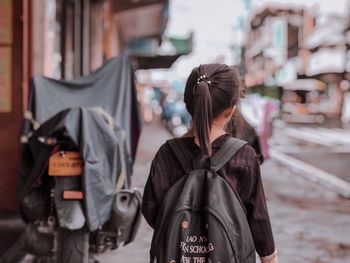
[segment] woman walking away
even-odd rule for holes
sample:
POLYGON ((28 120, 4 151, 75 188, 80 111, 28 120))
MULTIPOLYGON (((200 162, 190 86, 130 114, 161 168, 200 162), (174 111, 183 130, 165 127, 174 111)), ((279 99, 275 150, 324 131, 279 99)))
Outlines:
POLYGON ((237 262, 244 263, 256 262, 255 251, 259 254, 261 262, 278 262, 260 174, 259 160, 253 148, 244 141, 232 137, 224 131, 236 108, 240 95, 240 82, 238 74, 232 68, 222 64, 207 64, 194 68, 187 80, 184 98, 187 108, 193 119, 194 136, 187 136, 170 140, 163 144, 154 158, 144 192, 142 212, 148 223, 155 229, 150 252, 150 262, 165 263, 233 263, 237 262))

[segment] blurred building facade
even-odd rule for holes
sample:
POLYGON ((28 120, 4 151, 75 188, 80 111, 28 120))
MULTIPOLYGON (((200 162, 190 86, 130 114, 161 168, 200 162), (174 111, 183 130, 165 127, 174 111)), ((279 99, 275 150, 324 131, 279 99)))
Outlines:
POLYGON ((246 74, 246 86, 252 88, 259 86, 266 86, 283 88, 299 85, 309 85, 299 89, 312 89, 311 85, 319 86, 321 82, 327 87, 321 91, 328 100, 321 109, 326 116, 333 118, 340 118, 342 113, 344 93, 348 91, 350 82, 349 51, 349 16, 319 13, 316 9, 300 8, 284 6, 266 6, 261 9, 253 11, 247 29, 243 57, 246 74), (301 79, 308 81, 299 81, 301 79))
POLYGON ((274 7, 268 7, 257 12, 252 16, 247 34, 245 46, 245 53, 246 81, 248 87, 272 83, 279 71, 285 64, 289 60, 293 62, 298 55, 299 37, 299 32, 303 32, 303 11, 294 9, 282 9, 274 7))
POLYGON ((179 56, 190 52, 190 48, 186 50, 179 50, 175 48, 169 55, 161 48, 169 14, 169 0, 141 0, 137 1, 117 0, 0 0, 0 145, 0 210, 16 210, 15 191, 19 165, 21 124, 27 104, 31 78, 36 75, 43 75, 54 78, 69 80, 89 73, 99 67, 106 60, 123 52, 128 52, 132 58, 135 69, 158 67, 170 67, 179 56), (154 50, 145 49, 141 52, 134 49, 135 43, 152 43, 154 50))

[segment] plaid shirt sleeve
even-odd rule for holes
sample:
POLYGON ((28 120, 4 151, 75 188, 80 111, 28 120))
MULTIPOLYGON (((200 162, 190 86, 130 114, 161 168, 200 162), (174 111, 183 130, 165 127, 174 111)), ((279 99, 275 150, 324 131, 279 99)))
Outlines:
POLYGON ((266 201, 261 178, 259 161, 257 156, 255 155, 252 161, 252 164, 249 168, 252 178, 252 186, 250 194, 248 199, 245 205, 246 206, 248 222, 250 226, 254 242, 257 252, 261 257, 268 256, 274 252, 275 248, 272 231, 267 208, 266 201))

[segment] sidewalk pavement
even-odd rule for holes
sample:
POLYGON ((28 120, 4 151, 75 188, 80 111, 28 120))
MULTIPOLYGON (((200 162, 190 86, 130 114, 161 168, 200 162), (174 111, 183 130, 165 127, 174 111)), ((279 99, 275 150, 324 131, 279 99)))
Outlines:
POLYGON ((295 170, 303 176, 324 186, 334 191, 345 198, 350 198, 350 174, 348 171, 350 168, 350 130, 334 127, 308 126, 300 125, 299 126, 291 125, 281 122, 275 122, 273 131, 273 135, 270 141, 270 154, 273 159, 295 170))
MULTIPOLYGON (((160 146, 168 139, 172 138, 172 136, 158 121, 151 124, 145 124, 142 131, 137 152, 132 181, 133 186, 143 189, 147 179, 152 160, 160 146)), ((101 263, 130 263, 144 263, 149 261, 149 250, 153 232, 152 228, 147 224, 143 217, 140 228, 140 229, 134 242, 126 246, 115 251, 107 252, 95 258, 101 263)))
POLYGON ((25 225, 21 218, 19 214, 13 213, 0 212, 0 256, 11 247, 11 246, 17 239, 22 233, 25 227, 25 225))

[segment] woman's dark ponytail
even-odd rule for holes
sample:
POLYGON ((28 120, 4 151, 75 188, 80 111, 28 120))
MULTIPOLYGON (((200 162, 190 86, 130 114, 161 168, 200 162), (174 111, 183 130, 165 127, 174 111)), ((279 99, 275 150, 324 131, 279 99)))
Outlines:
POLYGON ((239 77, 233 68, 223 64, 204 64, 193 69, 187 80, 184 95, 184 99, 187 109, 192 116, 195 135, 199 142, 202 153, 209 156, 211 155, 210 133, 213 120, 221 114, 225 110, 237 104, 240 93, 240 82, 239 77))
POLYGON ((197 136, 199 143, 203 153, 208 156, 211 154, 210 133, 211 126, 212 122, 212 107, 211 96, 209 88, 210 84, 205 81, 199 81, 195 86, 193 90, 194 99, 193 102, 194 103, 193 122, 195 135, 197 136))

